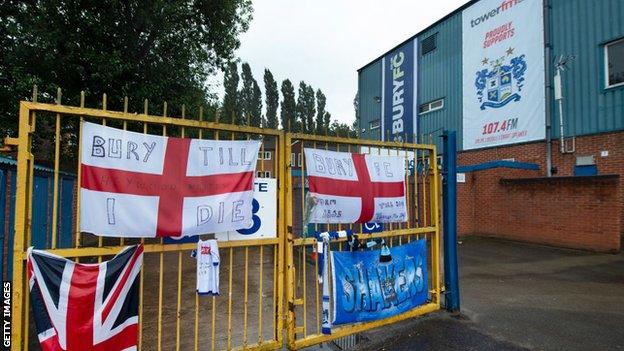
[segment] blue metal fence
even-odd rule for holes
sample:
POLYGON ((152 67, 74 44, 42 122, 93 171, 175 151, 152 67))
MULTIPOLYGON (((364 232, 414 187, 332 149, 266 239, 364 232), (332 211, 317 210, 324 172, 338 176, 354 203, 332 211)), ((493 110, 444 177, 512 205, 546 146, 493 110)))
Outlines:
MULTIPOLYGON (((16 165, 15 160, 0 156, 0 216, 3 224, 0 239, 0 252, 2 259, 0 263, 0 270, 3 280, 12 280, 13 243, 14 235, 14 220, 16 185, 16 165)), ((35 166, 35 174, 33 185, 32 232, 32 245, 39 249, 50 248, 52 239, 53 175, 52 169, 40 166, 35 166)), ((57 248, 72 247, 73 217, 75 194, 75 187, 76 175, 62 172, 59 176, 59 207, 57 223, 57 248)))

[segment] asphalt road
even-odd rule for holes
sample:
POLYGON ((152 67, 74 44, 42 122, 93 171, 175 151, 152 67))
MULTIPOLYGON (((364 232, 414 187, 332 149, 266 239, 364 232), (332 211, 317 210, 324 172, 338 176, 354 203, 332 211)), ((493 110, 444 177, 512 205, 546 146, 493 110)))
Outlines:
POLYGON ((480 238, 469 238, 460 243, 460 278, 463 318, 454 318, 445 313, 438 313, 371 331, 362 334, 356 350, 604 350, 624 350, 624 254, 611 255, 560 249, 480 238))

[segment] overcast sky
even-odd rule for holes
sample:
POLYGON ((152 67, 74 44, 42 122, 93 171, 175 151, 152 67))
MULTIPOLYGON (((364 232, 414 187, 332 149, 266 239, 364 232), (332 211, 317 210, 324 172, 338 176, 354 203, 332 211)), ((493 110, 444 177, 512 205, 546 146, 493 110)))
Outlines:
MULTIPOLYGON (((249 30, 240 37, 242 44, 237 54, 243 62, 248 61, 264 95, 263 73, 265 67, 270 69, 280 85, 282 80, 289 78, 297 88, 301 80, 324 92, 327 97, 327 110, 332 114, 332 118, 344 122, 351 123, 355 116, 352 102, 357 90, 357 70, 390 49, 428 26, 468 1, 466 0, 388 0, 384 1, 362 0, 253 0, 254 14, 249 30)), ((220 74, 216 79, 222 97, 222 78, 220 74)))

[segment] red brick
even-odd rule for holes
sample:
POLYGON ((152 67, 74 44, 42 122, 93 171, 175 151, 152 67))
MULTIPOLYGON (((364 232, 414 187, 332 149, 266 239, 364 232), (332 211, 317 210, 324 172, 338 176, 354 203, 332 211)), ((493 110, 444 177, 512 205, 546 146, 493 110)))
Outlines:
POLYGON ((615 174, 621 177, 608 180, 600 179, 583 180, 577 179, 540 182, 514 183, 510 185, 501 184, 500 179, 529 178, 546 177, 545 157, 546 145, 544 141, 517 145, 462 152, 458 156, 458 164, 462 166, 509 158, 522 162, 537 163, 541 171, 532 171, 500 168, 466 174, 466 182, 458 184, 458 235, 478 234, 564 247, 611 252, 620 250, 620 237, 624 232, 622 225, 624 216, 624 132, 617 132, 576 138, 576 152, 572 154, 560 154, 557 141, 553 141, 553 164, 558 170, 556 176, 571 176, 577 156, 594 155, 599 174, 615 174), (600 157, 601 150, 609 150, 609 157, 600 157))

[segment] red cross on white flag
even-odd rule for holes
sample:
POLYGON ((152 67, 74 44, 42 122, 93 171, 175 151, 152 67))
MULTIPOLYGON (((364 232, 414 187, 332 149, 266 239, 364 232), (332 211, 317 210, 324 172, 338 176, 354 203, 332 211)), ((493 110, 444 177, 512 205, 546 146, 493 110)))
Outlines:
POLYGON ((310 223, 370 223, 407 222, 407 215, 405 193, 405 158, 398 156, 382 156, 350 153, 304 148, 306 169, 309 182, 309 194, 315 198, 316 204, 310 214, 310 223))
POLYGON ((81 211, 80 230, 98 235, 130 237, 185 236, 242 229, 250 226, 252 219, 253 182, 260 141, 221 141, 166 137, 130 132, 90 123, 84 123, 82 133, 81 168, 81 211))

